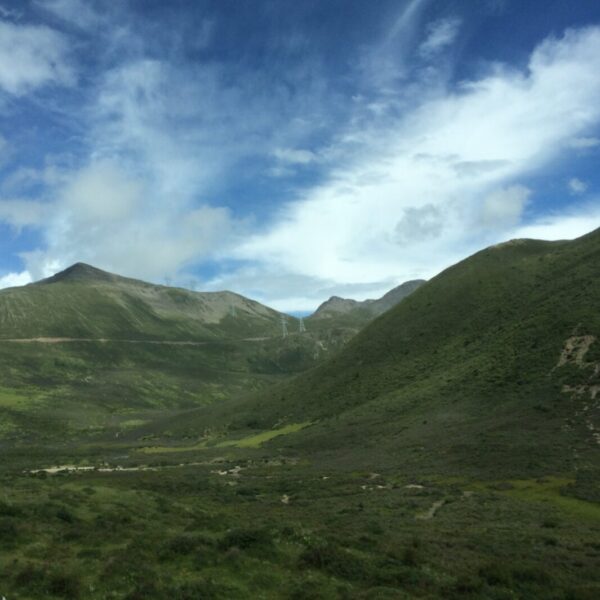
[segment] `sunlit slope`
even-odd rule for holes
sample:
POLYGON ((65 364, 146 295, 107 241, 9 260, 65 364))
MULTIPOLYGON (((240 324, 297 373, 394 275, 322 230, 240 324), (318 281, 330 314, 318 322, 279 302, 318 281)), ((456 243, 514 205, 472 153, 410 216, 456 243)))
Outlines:
POLYGON ((269 336, 280 332, 280 314, 267 307, 231 292, 197 293, 178 288, 159 286, 110 274, 83 264, 77 264, 53 277, 32 285, 0 291, 0 338, 61 337, 125 339, 158 339, 183 340, 224 338, 240 338, 250 336, 269 336))
POLYGON ((363 330, 341 352, 322 365, 235 409, 234 425, 244 426, 244 418, 260 419, 264 428, 282 419, 292 422, 315 421, 319 423, 285 440, 285 444, 313 453, 329 454, 332 460, 354 462, 413 462, 517 470, 551 467, 556 470, 588 467, 597 459, 600 387, 600 231, 573 241, 552 243, 520 239, 487 249, 444 271, 363 330))

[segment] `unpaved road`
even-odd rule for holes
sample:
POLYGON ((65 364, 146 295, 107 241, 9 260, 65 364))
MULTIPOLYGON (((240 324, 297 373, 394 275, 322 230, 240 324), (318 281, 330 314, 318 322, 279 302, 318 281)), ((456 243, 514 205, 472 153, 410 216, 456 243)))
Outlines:
POLYGON ((105 466, 86 466, 64 465, 22 471, 25 473, 31 474, 46 473, 52 475, 60 473, 95 472, 101 473, 124 472, 149 471, 154 471, 212 464, 209 462, 192 462, 190 463, 183 463, 172 465, 142 466, 132 467, 127 467, 117 466, 113 467, 105 466))
POLYGON ((34 338, 20 338, 0 339, 0 343, 37 343, 50 344, 73 343, 107 343, 111 342, 116 343, 141 344, 166 345, 177 346, 203 346, 217 343, 232 342, 258 342, 273 339, 269 337, 261 337, 245 338, 234 340, 228 340, 186 341, 152 340, 111 339, 105 338, 81 338, 59 337, 36 337, 34 338))

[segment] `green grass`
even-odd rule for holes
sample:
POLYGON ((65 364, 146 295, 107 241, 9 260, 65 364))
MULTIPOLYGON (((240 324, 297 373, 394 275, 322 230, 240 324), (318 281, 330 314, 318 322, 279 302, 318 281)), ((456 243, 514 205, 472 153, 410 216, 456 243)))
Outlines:
POLYGON ((266 442, 275 438, 297 432, 312 424, 311 422, 307 422, 303 423, 295 423, 287 425, 283 427, 263 432, 237 440, 225 440, 214 445, 218 447, 259 448, 266 442))
POLYGON ((207 439, 191 445, 152 446, 142 447, 137 451, 147 454, 168 454, 218 448, 259 448, 266 442, 279 437, 288 435, 297 432, 310 425, 310 421, 305 423, 297 423, 247 436, 240 439, 229 439, 218 441, 220 438, 207 439))
MULTIPOLYGON (((337 473, 303 465, 271 466, 239 456, 220 465, 225 470, 239 464, 243 469, 235 477, 218 475, 210 465, 152 472, 103 474, 94 472, 43 477, 1 474, 4 492, 0 505, 0 534, 4 533, 0 562, 2 593, 9 597, 104 598, 300 598, 442 598, 592 598, 599 588, 597 528, 556 505, 482 487, 466 498, 467 484, 424 482, 423 490, 406 489, 401 470, 381 472, 375 479, 370 473, 337 473), (414 518, 442 498, 445 504, 427 522, 414 518)), ((547 486, 560 485, 556 479, 547 486)))
POLYGON ((588 502, 564 495, 563 491, 567 485, 574 483, 574 478, 569 478, 548 477, 541 480, 514 480, 509 483, 514 487, 504 493, 525 500, 535 502, 550 502, 573 517, 593 521, 600 522, 600 504, 592 502, 588 502))

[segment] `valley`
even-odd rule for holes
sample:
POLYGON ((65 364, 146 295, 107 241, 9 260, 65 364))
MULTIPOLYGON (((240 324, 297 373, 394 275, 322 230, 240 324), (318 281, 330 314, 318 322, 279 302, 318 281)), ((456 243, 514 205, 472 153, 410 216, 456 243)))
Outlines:
POLYGON ((305 318, 305 333, 286 315, 291 334, 281 335, 281 313, 227 292, 212 296, 137 282, 79 266, 42 283, 0 291, 0 595, 12 598, 461 598, 590 600, 599 594, 600 476, 600 316, 600 230, 571 242, 520 240, 481 251, 414 289, 380 316, 352 311, 305 318))

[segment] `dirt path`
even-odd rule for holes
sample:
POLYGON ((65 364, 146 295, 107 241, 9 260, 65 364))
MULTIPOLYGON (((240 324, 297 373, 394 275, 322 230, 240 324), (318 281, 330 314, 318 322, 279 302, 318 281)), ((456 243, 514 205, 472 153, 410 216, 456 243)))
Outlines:
POLYGON ((159 345, 184 346, 201 346, 231 341, 244 342, 258 342, 273 339, 269 337, 263 337, 245 338, 234 340, 229 340, 187 341, 151 340, 114 339, 102 338, 81 338, 59 337, 36 337, 34 338, 22 338, 0 339, 0 343, 35 343, 50 344, 73 343, 110 343, 144 344, 159 345))
POLYGON ((117 466, 113 467, 105 466, 87 466, 63 465, 23 471, 25 473, 32 474, 45 473, 53 475, 59 473, 92 472, 90 471, 101 473, 124 472, 147 471, 154 471, 204 465, 210 465, 210 462, 193 462, 189 463, 183 463, 172 465, 142 466, 132 467, 127 467, 117 466))
POLYGON ((438 510, 445 504, 445 500, 440 500, 433 503, 433 504, 427 512, 417 515, 415 518, 419 520, 428 520, 432 519, 438 510))

